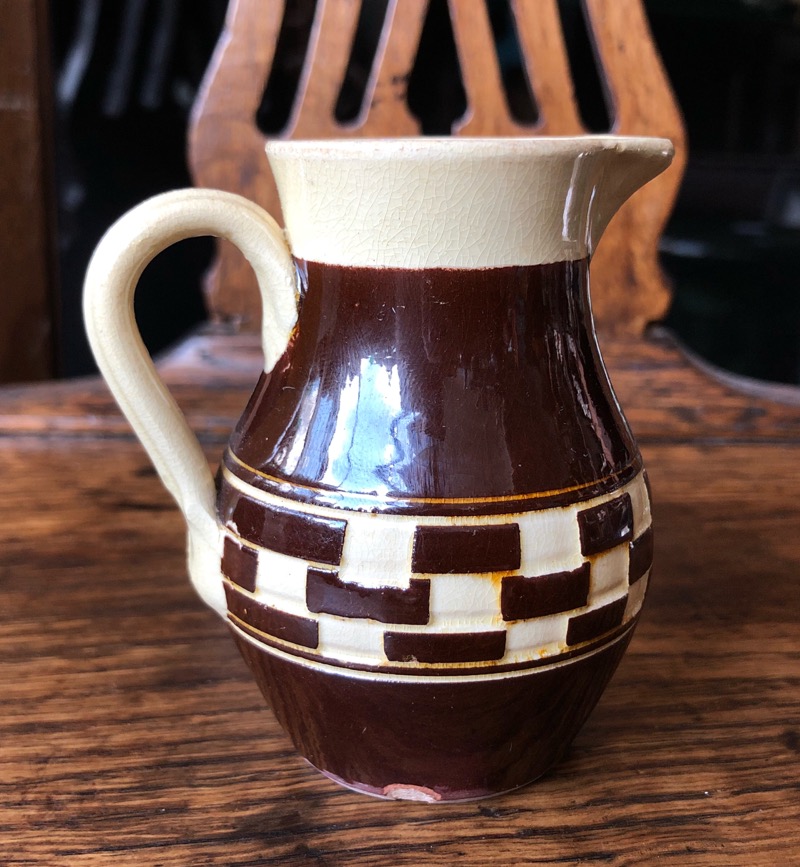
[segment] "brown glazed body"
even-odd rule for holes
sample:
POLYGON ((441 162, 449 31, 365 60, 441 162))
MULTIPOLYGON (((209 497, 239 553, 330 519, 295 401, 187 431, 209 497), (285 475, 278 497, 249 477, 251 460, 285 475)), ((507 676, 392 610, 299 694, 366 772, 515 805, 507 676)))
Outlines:
POLYGON ((473 270, 440 269, 420 270, 357 268, 299 262, 302 310, 288 351, 269 376, 261 379, 230 444, 240 461, 265 473, 315 491, 297 496, 320 497, 318 489, 357 494, 384 493, 391 497, 453 499, 505 497, 583 486, 629 471, 638 454, 605 378, 590 323, 587 261, 473 270), (394 371, 400 388, 392 406, 374 383, 386 371, 394 371), (330 445, 339 425, 351 434, 345 451, 333 458, 330 445), (360 387, 355 404, 342 405, 347 384, 357 379, 373 387, 360 387))
POLYGON ((323 675, 259 652, 252 645, 237 638, 237 644, 283 728, 292 734, 296 749, 317 768, 344 785, 380 796, 399 796, 414 800, 473 800, 515 789, 538 778, 561 758, 600 697, 629 643, 630 630, 622 640, 570 666, 568 678, 558 669, 516 678, 462 683, 426 683, 370 682, 339 675, 323 675))
POLYGON ((358 268, 298 261, 301 290, 298 324, 281 361, 259 382, 233 438, 218 479, 220 521, 228 531, 222 561, 230 619, 237 644, 282 725, 312 764, 341 783, 376 795, 427 800, 471 799, 509 790, 539 777, 563 754, 605 688, 631 637, 650 564, 653 543, 639 454, 610 389, 592 329, 586 260, 477 270, 358 268), (406 573, 389 586, 348 559, 349 534, 369 533, 369 550, 394 549, 408 522, 406 573), (568 510, 579 551, 558 550, 568 569, 530 554, 551 543, 526 527, 566 526, 568 510), (297 586, 263 600, 282 563, 299 563, 297 586), (473 594, 494 594, 497 609, 477 626, 468 608, 473 594), (533 644, 519 649, 524 628, 535 630, 533 644), (540 623, 550 639, 535 647, 540 623), (638 481, 640 494, 623 492, 638 481))

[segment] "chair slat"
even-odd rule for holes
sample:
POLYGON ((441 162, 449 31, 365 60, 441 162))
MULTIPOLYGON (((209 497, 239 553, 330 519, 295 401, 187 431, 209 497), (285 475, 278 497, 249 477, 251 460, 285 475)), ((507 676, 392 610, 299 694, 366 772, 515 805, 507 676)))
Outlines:
POLYGON ((589 17, 592 35, 598 54, 605 82, 613 103, 616 120, 615 131, 630 130, 645 126, 653 135, 658 128, 674 134, 676 125, 681 125, 681 118, 668 80, 653 40, 641 0, 583 0, 589 17))
POLYGON ((453 132, 462 135, 482 136, 530 134, 530 128, 516 123, 510 114, 501 76, 492 30, 485 2, 476 3, 472 0, 448 0, 453 30, 467 101, 467 111, 463 119, 455 124, 453 132))
POLYGON ((530 83, 538 109, 540 119, 536 129, 537 134, 572 135, 585 132, 577 108, 569 62, 559 15, 557 0, 511 0, 520 46, 530 83))
POLYGON ((291 138, 328 138, 342 135, 342 126, 335 120, 335 109, 351 53, 361 5, 360 0, 317 0, 317 6, 304 67, 296 95, 292 118, 280 137, 291 138))
POLYGON ((597 250, 593 263, 594 313, 603 333, 641 334, 649 323, 662 319, 668 309, 671 294, 657 260, 658 241, 676 197, 685 164, 685 134, 681 116, 652 38, 641 0, 584 0, 604 79, 613 104, 614 132, 619 134, 661 136, 672 139, 676 148, 676 157, 670 169, 636 193, 614 218, 597 250))
MULTIPOLYGON (((264 3, 260 0, 231 0, 224 27, 195 104, 190 124, 188 146, 190 166, 196 185, 241 193, 259 203, 280 218, 277 192, 263 154, 264 138, 255 121, 272 64, 283 17, 284 2, 264 3)), ((254 276, 248 263, 228 241, 218 241, 218 255, 204 283, 207 305, 213 318, 218 321, 230 321, 246 329, 257 330, 260 320, 260 307, 254 276)))
POLYGON ((365 106, 361 116, 357 121, 361 134, 378 137, 393 135, 398 136, 419 134, 419 123, 408 110, 407 96, 409 75, 414 63, 428 6, 428 0, 392 0, 388 7, 386 21, 376 55, 373 71, 365 96, 365 106))

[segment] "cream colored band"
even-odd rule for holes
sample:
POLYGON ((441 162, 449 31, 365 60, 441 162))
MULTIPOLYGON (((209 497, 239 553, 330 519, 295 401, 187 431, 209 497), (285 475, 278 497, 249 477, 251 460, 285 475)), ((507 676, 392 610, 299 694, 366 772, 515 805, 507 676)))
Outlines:
POLYGON ((413 139, 310 141, 271 141, 266 149, 278 186, 289 242, 295 257, 344 266, 419 268, 484 268, 574 260, 590 255, 609 220, 629 195, 669 165, 673 147, 668 140, 611 136, 586 136, 573 138, 413 139))

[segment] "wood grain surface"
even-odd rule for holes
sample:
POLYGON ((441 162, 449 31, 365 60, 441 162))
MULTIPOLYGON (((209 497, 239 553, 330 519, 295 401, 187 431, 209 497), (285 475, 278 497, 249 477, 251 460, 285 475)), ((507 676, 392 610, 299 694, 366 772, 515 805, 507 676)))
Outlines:
MULTIPOLYGON (((0 511, 0 863, 12 865, 282 865, 488 864, 739 865, 800 864, 800 501, 800 422, 785 422, 781 442, 765 433, 693 441, 665 425, 642 439, 655 499, 656 569, 643 619, 618 673, 564 762, 540 782, 515 793, 480 803, 440 806, 378 801, 337 788, 305 764, 279 729, 227 634, 226 627, 194 597, 185 574, 182 521, 143 454, 98 384, 86 382, 66 393, 62 387, 0 392, 0 511)), ((249 350, 223 352, 207 339, 166 365, 172 378, 183 377, 201 355, 213 371, 207 388, 189 380, 181 389, 214 462, 246 392, 242 385, 249 350)))

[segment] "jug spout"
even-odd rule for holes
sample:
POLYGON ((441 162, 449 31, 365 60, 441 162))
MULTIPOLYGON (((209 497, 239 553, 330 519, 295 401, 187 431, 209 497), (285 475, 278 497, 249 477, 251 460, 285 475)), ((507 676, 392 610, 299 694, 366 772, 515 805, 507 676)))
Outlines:
MULTIPOLYGON (((583 198, 576 206, 582 210, 588 205, 587 212, 573 215, 565 215, 565 222, 570 217, 575 220, 586 219, 587 239, 587 251, 589 255, 593 253, 610 221, 627 199, 668 167, 674 157, 674 149, 670 140, 655 138, 635 138, 607 136, 607 148, 601 151, 595 170, 587 173, 591 189, 588 202, 583 198)), ((576 163, 575 172, 579 172, 580 158, 576 163)))

